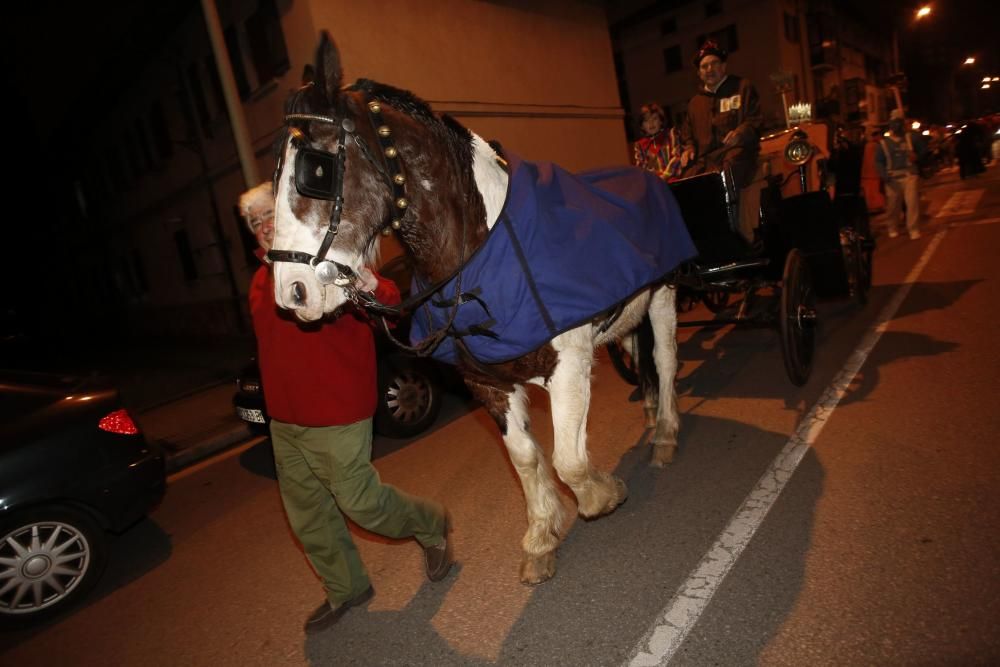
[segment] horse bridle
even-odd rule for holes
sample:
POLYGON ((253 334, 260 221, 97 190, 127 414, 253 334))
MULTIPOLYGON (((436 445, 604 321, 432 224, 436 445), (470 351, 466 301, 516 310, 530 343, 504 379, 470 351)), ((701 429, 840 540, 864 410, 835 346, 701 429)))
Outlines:
MULTIPOLYGON (((298 146, 295 161, 295 186, 301 196, 333 202, 325 235, 317 252, 313 255, 302 251, 272 249, 267 252, 267 258, 273 262, 286 262, 307 264, 313 268, 317 279, 322 285, 334 284, 344 289, 351 300, 357 302, 361 295, 354 285, 357 275, 350 267, 325 257, 337 235, 343 208, 343 191, 348 137, 355 143, 363 157, 382 175, 392 190, 392 203, 394 214, 388 224, 394 229, 399 229, 406 215, 409 202, 406 196, 405 179, 398 158, 399 152, 393 143, 391 129, 382 120, 380 102, 371 99, 367 104, 368 115, 382 148, 380 161, 375 158, 363 138, 358 135, 353 119, 342 117, 339 123, 338 149, 336 154, 307 146, 298 146)), ((286 125, 296 121, 315 121, 338 125, 337 117, 306 113, 290 113, 285 116, 286 125)), ((298 127, 290 126, 291 142, 308 142, 306 133, 298 127)), ((283 166, 280 159, 274 172, 274 190, 277 194, 277 181, 283 166)))
MULTIPOLYGON (((297 150, 295 165, 295 183, 297 191, 305 197, 334 201, 324 239, 315 255, 299 251, 270 249, 266 256, 272 262, 287 262, 308 264, 313 267, 317 280, 324 285, 334 284, 344 289, 350 301, 380 315, 383 332, 398 347, 421 356, 429 355, 447 333, 454 321, 463 298, 461 291, 461 266, 465 261, 468 226, 463 219, 461 263, 456 271, 455 298, 435 305, 451 305, 452 309, 446 324, 415 345, 407 345, 393 336, 385 315, 398 315, 417 304, 426 302, 451 276, 427 287, 398 306, 389 306, 378 301, 373 294, 365 293, 355 287, 356 274, 350 267, 325 257, 337 234, 343 207, 343 190, 348 136, 354 142, 362 155, 388 183, 392 191, 392 212, 388 222, 381 225, 377 233, 389 226, 398 231, 406 219, 409 203, 405 189, 406 180, 401 168, 398 150, 393 142, 391 129, 382 119, 382 104, 373 98, 366 103, 370 121, 380 144, 382 159, 377 161, 362 137, 357 134, 354 121, 341 113, 338 141, 339 148, 336 154, 302 145, 297 150)), ((286 125, 296 121, 315 121, 338 125, 337 117, 307 113, 290 113, 285 116, 286 125)), ((307 142, 307 135, 299 128, 290 125, 291 141, 307 142)), ((283 165, 280 157, 273 176, 273 191, 277 193, 277 182, 283 165)))

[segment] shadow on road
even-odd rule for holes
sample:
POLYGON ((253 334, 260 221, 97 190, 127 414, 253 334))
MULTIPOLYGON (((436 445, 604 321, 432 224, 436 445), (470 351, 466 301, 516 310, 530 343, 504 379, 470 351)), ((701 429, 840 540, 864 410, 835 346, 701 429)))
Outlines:
MULTIPOLYGON (((773 374, 783 375, 779 338, 775 329, 734 327, 729 329, 699 329, 677 349, 681 366, 677 388, 680 395, 710 400, 723 397, 784 399, 795 393, 787 382, 762 381, 761 375, 749 367, 760 363, 762 351, 771 351, 773 374), (685 374, 685 364, 695 364, 695 369, 685 374)), ((911 316, 950 307, 979 281, 956 281, 939 283, 915 283, 892 321, 894 325, 883 334, 842 401, 846 403, 864 400, 877 387, 880 367, 903 359, 944 354, 956 349, 954 343, 900 330, 906 323, 894 324, 911 316)), ((875 287, 871 292, 869 305, 862 308, 847 300, 821 304, 813 374, 806 388, 816 391, 825 386, 861 340, 882 308, 901 286, 893 284, 875 287)), ((790 409, 799 408, 801 401, 787 404, 790 409)))
MULTIPOLYGON (((441 584, 424 584, 406 607, 396 611, 370 612, 363 608, 347 614, 332 631, 304 640, 309 664, 456 665, 620 665, 673 594, 717 538, 749 489, 787 441, 787 434, 770 432, 726 419, 689 415, 685 422, 682 448, 675 463, 666 469, 651 469, 646 438, 624 454, 615 472, 629 484, 630 498, 611 515, 594 521, 575 521, 559 551, 558 573, 552 580, 535 588, 493 661, 459 652, 439 631, 435 619, 445 605, 461 572, 462 553, 456 554, 460 566, 441 584)), ((753 595, 766 595, 768 608, 780 610, 768 619, 767 632, 772 635, 792 608, 803 581, 803 555, 807 550, 815 506, 823 484, 823 474, 816 459, 809 453, 778 504, 792 507, 793 522, 785 512, 771 512, 776 526, 762 526, 766 549, 778 549, 793 562, 771 576, 780 576, 780 587, 766 578, 749 584, 753 595)), ((731 621, 747 613, 745 598, 730 599, 724 587, 705 614, 706 623, 717 612, 731 621)), ((489 618, 494 605, 488 580, 482 582, 483 590, 463 606, 474 619, 489 618)), ((769 567, 751 547, 736 567, 769 567)), ((753 664, 756 655, 750 650, 736 661, 717 664, 753 664)), ((505 562, 512 577, 517 567, 505 562)))

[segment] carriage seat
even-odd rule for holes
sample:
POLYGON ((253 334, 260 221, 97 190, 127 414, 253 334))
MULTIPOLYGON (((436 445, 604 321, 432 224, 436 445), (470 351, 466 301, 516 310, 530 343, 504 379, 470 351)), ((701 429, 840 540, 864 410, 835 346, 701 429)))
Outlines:
POLYGON ((765 177, 754 179, 749 186, 737 191, 730 169, 720 171, 706 172, 670 183, 670 187, 678 203, 689 233, 698 251, 698 263, 721 264, 738 260, 755 254, 756 238, 754 231, 759 223, 759 211, 761 192, 767 181, 765 177))

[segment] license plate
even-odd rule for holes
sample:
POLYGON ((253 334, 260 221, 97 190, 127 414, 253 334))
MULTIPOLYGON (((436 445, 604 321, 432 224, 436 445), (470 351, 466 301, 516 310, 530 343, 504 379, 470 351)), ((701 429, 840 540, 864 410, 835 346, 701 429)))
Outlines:
POLYGON ((237 415, 243 420, 249 422, 262 424, 266 423, 266 421, 261 410, 257 409, 247 409, 240 407, 236 407, 237 415))

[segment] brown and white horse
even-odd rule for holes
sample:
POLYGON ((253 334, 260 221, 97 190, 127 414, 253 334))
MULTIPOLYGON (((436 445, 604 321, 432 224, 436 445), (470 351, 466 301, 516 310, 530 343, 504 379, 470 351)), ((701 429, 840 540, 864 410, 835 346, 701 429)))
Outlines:
MULTIPOLYGON (((483 242, 498 216, 506 198, 508 175, 491 145, 447 116, 436 116, 426 104, 408 92, 365 80, 343 89, 339 52, 325 33, 316 54, 316 82, 295 93, 287 105, 287 132, 280 147, 275 178, 275 237, 272 251, 277 305, 294 312, 302 321, 314 321, 359 295, 352 282, 360 267, 374 264, 380 231, 392 225, 419 275, 431 285, 450 277, 483 242)), ((553 468, 577 498, 579 514, 587 519, 609 513, 627 498, 624 481, 592 466, 588 458, 586 431, 595 348, 631 331, 648 311, 655 334, 654 358, 660 381, 657 402, 647 412, 647 424, 655 414, 655 430, 652 436, 652 464, 660 467, 673 459, 679 423, 674 385, 676 369, 676 330, 675 289, 660 283, 634 294, 609 329, 600 331, 603 318, 562 333, 537 350, 507 363, 485 365, 461 360, 458 366, 468 386, 496 422, 523 487, 528 519, 519 578, 526 584, 540 583, 555 575, 555 551, 562 537, 565 516, 549 465, 529 429, 526 384, 536 384, 549 391, 554 432, 553 468)))

